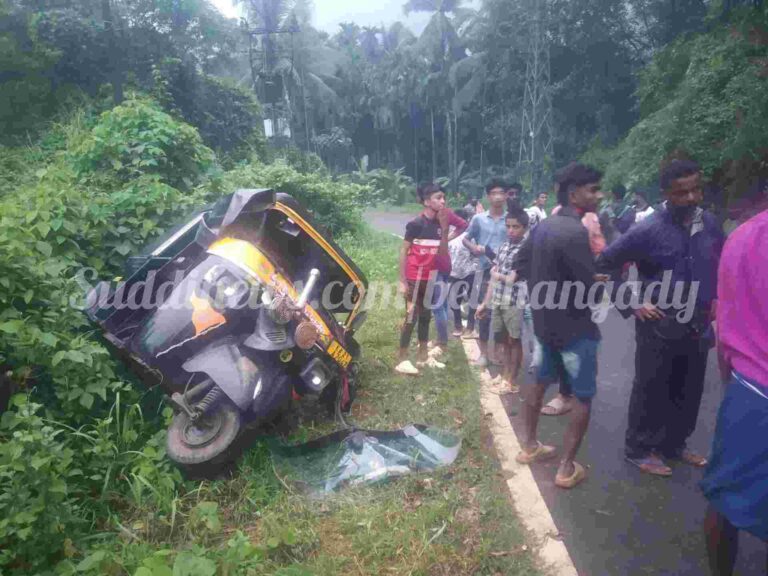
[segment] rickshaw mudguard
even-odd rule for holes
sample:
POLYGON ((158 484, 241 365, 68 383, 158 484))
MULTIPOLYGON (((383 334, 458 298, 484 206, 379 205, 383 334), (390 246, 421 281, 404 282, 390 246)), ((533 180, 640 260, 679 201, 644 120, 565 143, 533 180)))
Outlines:
POLYGON ((230 338, 225 338, 210 345, 183 364, 183 369, 190 373, 202 373, 210 377, 219 388, 242 410, 248 409, 253 402, 256 393, 260 375, 258 367, 253 361, 241 352, 236 342, 230 338))

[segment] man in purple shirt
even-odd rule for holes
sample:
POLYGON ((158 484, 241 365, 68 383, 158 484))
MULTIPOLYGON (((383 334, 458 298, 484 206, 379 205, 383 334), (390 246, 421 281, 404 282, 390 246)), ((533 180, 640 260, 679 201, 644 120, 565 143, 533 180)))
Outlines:
POLYGON ((718 348, 721 370, 730 380, 719 414, 710 463, 701 485, 710 506, 705 522, 707 545, 711 570, 715 576, 732 576, 736 558, 739 530, 745 530, 768 543, 768 296, 768 199, 764 199, 764 211, 741 226, 729 237, 723 252, 719 270, 717 320, 718 348))

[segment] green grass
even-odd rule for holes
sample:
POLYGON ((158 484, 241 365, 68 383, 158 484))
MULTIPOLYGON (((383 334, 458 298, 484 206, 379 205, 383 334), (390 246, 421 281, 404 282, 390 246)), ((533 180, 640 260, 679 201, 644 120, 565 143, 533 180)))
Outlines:
MULTIPOLYGON (((364 355, 361 382, 351 421, 360 428, 395 429, 410 423, 431 424, 459 433, 464 441, 455 465, 429 474, 414 475, 378 485, 348 489, 319 501, 297 494, 275 476, 265 444, 257 442, 242 459, 233 477, 211 482, 187 482, 187 490, 166 507, 170 513, 145 506, 128 506, 119 519, 122 529, 109 546, 114 564, 100 566, 101 573, 134 574, 138 566, 181 559, 198 566, 191 574, 233 574, 320 575, 355 574, 440 575, 485 574, 530 575, 538 573, 507 498, 505 483, 494 457, 482 421, 477 378, 469 368, 459 342, 450 343, 447 370, 428 372, 416 379, 397 376, 393 371, 401 311, 374 309, 359 336, 364 355)), ((340 242, 373 280, 395 280, 398 241, 387 235, 367 231, 354 238, 343 238, 340 242)), ((290 437, 305 440, 331 431, 334 423, 309 417, 290 437)))

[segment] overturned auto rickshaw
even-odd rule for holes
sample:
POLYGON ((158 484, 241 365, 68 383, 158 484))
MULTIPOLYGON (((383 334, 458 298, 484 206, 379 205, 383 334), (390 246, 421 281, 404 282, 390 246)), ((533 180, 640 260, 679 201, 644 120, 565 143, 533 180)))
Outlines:
POLYGON ((211 207, 199 212, 141 255, 129 258, 124 281, 100 283, 89 292, 86 315, 99 325, 106 340, 148 385, 161 385, 176 411, 167 435, 167 455, 181 466, 192 467, 223 463, 234 457, 233 447, 244 430, 270 420, 298 397, 313 396, 338 413, 349 410, 354 397, 360 348, 354 336, 366 318, 363 308, 368 282, 359 269, 292 196, 272 191, 243 189, 225 197, 211 207))

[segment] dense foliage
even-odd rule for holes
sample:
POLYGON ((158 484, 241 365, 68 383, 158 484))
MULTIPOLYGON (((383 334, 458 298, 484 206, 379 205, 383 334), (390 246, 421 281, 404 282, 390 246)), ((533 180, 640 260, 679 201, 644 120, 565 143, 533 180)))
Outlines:
MULTIPOLYGON (((76 305, 81 302, 84 283, 117 274, 126 255, 137 250, 192 209, 240 186, 272 187, 294 194, 317 212, 318 219, 339 234, 354 232, 360 224, 360 198, 367 192, 362 186, 334 183, 316 172, 302 173, 282 161, 268 166, 255 160, 226 173, 215 167, 213 153, 203 145, 197 130, 166 115, 150 100, 136 97, 93 119, 79 113, 49 136, 45 155, 39 147, 24 152, 3 149, 2 162, 15 168, 14 186, 7 187, 0 203, 0 364, 17 393, 0 422, 0 571, 11 574, 68 573, 78 572, 100 574, 115 558, 105 552, 81 558, 90 545, 82 539, 89 533, 119 528, 121 510, 151 507, 159 524, 172 528, 182 482, 164 457, 163 420, 169 416, 156 393, 142 395, 97 339, 76 305)), ((191 552, 171 559, 148 552, 135 560, 150 570, 183 562, 215 567, 217 563, 191 552)), ((227 553, 256 559, 261 553, 244 539, 227 553)), ((197 512, 214 523, 215 510, 204 507, 197 512)))
POLYGON ((750 185, 754 178, 768 169, 768 121, 764 112, 768 109, 768 92, 766 86, 768 55, 768 15, 747 11, 737 15, 732 24, 715 26, 710 32, 679 39, 657 54, 651 64, 642 73, 639 91, 641 119, 614 150, 592 150, 590 156, 606 168, 609 183, 622 181, 634 185, 649 185, 656 180, 660 161, 676 154, 688 155, 701 163, 707 175, 719 186, 727 189, 737 195, 750 185))
MULTIPOLYGON (((458 0, 409 0, 406 9, 430 12, 430 22, 418 38, 401 24, 367 29, 347 22, 332 36, 313 29, 307 0, 246 0, 247 27, 282 26, 295 31, 268 41, 265 49, 280 87, 280 107, 254 98, 248 35, 204 0, 0 1, 0 393, 0 408, 14 394, 0 420, 0 574, 244 574, 304 540, 278 526, 262 546, 241 533, 222 535, 217 504, 200 496, 166 463, 162 430, 169 415, 155 392, 142 393, 108 353, 76 307, 86 281, 117 275, 123 260, 193 208, 240 187, 273 187, 298 197, 331 232, 353 246, 365 205, 412 203, 416 181, 433 177, 456 193, 478 195, 490 175, 518 179, 523 94, 531 21, 531 0, 484 0, 480 11, 465 9, 458 0), (273 139, 281 146, 265 147, 261 115, 275 120, 279 108, 290 124, 290 136, 273 139), (135 532, 170 542, 168 551, 145 545, 135 532), (196 543, 182 552, 171 550, 177 541, 196 543)), ((699 159, 714 184, 735 195, 768 170, 768 32, 768 17, 761 1, 551 0, 541 22, 551 55, 554 157, 546 159, 549 168, 580 156, 606 169, 606 184, 653 185, 661 160, 677 154, 699 159)), ((263 472, 266 495, 277 492, 271 471, 263 472)), ((259 507, 258 498, 242 506, 259 507)))

